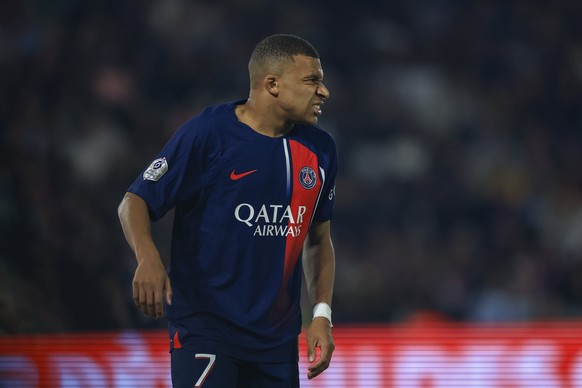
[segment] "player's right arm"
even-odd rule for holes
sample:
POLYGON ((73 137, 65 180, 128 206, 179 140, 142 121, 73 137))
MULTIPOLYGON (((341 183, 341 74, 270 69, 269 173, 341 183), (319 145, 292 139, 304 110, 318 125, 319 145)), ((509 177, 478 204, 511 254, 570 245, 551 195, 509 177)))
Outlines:
POLYGON ((147 204, 140 196, 127 192, 118 208, 118 214, 125 237, 137 260, 137 266, 132 284, 134 303, 146 315, 158 318, 163 317, 163 298, 165 297, 166 303, 171 304, 172 292, 170 281, 158 250, 153 240, 147 204))

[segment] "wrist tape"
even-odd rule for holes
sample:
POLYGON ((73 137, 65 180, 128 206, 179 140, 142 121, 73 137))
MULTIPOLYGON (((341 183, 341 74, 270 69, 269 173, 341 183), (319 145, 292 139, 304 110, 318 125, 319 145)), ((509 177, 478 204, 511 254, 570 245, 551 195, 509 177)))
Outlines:
POLYGON ((324 317, 329 321, 331 326, 333 327, 332 323, 331 314, 332 313, 331 308, 327 303, 322 302, 316 304, 313 309, 313 320, 317 317, 324 317))

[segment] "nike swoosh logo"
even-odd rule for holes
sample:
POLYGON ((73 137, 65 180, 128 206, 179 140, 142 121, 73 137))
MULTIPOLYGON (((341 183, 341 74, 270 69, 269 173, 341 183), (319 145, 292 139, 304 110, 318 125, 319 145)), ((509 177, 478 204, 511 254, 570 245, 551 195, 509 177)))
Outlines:
POLYGON ((257 171, 257 169, 253 170, 245 172, 238 174, 235 173, 235 170, 232 171, 230 175, 230 179, 232 180, 236 180, 240 179, 257 171))

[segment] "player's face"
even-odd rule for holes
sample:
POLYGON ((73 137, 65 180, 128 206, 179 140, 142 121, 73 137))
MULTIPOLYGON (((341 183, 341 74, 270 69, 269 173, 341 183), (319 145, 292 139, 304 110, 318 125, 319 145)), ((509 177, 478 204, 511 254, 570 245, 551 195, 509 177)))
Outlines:
POLYGON ((284 113, 286 121, 310 124, 316 124, 320 115, 322 114, 322 106, 325 100, 329 97, 330 93, 323 83, 323 72, 319 59, 301 55, 296 55, 292 63, 288 64, 279 79, 279 93, 278 98, 279 104, 284 113))

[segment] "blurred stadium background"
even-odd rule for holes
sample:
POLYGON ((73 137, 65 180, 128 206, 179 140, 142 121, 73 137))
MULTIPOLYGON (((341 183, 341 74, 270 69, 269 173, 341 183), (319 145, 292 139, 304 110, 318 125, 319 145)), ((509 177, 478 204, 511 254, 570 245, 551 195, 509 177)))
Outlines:
MULTIPOLYGON (((14 336, 69 334, 78 340, 85 333, 163 330, 164 322, 145 319, 133 307, 130 285, 135 264, 117 221, 116 208, 125 190, 181 122, 207 105, 248 96, 247 61, 255 42, 272 33, 287 32, 305 37, 319 50, 331 95, 320 124, 334 135, 339 147, 341 165, 333 230, 338 261, 333 315, 337 326, 361 329, 369 324, 408 328, 428 315, 455 325, 478 327, 494 321, 521 325, 536 321, 562 322, 571 331, 582 316, 582 22, 582 1, 489 0, 433 0, 374 2, 232 0, 223 2, 174 0, 159 1, 109 0, 92 2, 26 0, 0 3, 0 323, 0 354, 8 354, 14 336)), ((163 252, 168 252, 170 216, 153 228, 163 252)), ((546 386, 578 386, 571 377, 546 386)), ((565 355, 568 370, 577 352, 565 355)), ((0 360, 0 381, 9 364, 0 360)))

